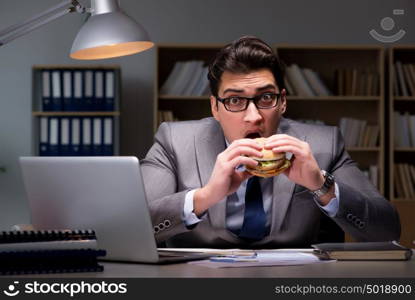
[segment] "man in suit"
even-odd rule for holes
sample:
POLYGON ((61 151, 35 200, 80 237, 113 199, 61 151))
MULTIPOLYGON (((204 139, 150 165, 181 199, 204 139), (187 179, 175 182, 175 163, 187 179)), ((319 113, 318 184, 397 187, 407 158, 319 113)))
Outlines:
POLYGON ((400 225, 397 213, 388 201, 383 198, 351 159, 345 150, 342 136, 336 127, 316 125, 308 125, 283 118, 287 103, 282 71, 277 57, 266 43, 255 37, 243 37, 221 49, 209 67, 208 77, 211 90, 210 103, 213 117, 195 121, 162 123, 155 137, 155 142, 142 163, 142 171, 156 238, 159 244, 165 243, 171 247, 261 248, 296 247, 308 247, 311 243, 343 241, 343 230, 359 241, 381 241, 398 239, 400 235, 400 225), (265 148, 277 152, 292 153, 291 167, 278 176, 269 178, 258 178, 241 169, 242 165, 254 166, 258 163, 251 157, 261 157, 261 147, 252 138, 261 136, 267 138, 265 148))

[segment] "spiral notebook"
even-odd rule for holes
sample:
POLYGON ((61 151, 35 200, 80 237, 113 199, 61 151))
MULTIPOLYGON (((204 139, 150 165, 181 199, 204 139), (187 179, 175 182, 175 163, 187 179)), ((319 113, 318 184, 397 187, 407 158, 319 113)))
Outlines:
POLYGON ((0 232, 0 275, 44 273, 81 272, 95 272, 102 271, 103 267, 98 264, 97 257, 105 256, 105 250, 98 250, 97 246, 95 232, 91 230, 43 230, 41 231, 4 231, 0 232))

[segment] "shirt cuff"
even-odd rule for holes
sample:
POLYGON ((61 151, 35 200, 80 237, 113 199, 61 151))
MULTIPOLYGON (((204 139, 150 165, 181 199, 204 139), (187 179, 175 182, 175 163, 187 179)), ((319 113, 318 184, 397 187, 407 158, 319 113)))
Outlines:
POLYGON ((337 183, 335 183, 335 198, 332 198, 327 205, 323 206, 317 201, 315 201, 319 207, 327 213, 330 217, 334 217, 336 216, 339 209, 339 196, 340 198, 339 189, 337 183))
POLYGON ((196 224, 203 220, 199 219, 193 211, 194 209, 193 202, 194 194, 196 190, 197 189, 195 189, 186 193, 185 197, 183 213, 182 219, 186 226, 191 226, 196 224))

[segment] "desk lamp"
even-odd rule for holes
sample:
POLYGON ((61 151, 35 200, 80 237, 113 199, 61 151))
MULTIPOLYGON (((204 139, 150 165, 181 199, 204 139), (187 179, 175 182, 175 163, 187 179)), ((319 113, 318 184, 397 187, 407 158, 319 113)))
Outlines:
POLYGON ((70 57, 74 59, 85 60, 104 59, 134 54, 151 48, 154 44, 150 39, 145 29, 122 11, 117 0, 91 0, 91 7, 88 8, 82 5, 76 0, 66 0, 33 17, 26 21, 11 26, 0 31, 0 46, 4 45, 15 39, 32 31, 35 29, 69 13, 75 12, 80 13, 90 13, 89 17, 78 33, 73 43, 70 53, 70 57))

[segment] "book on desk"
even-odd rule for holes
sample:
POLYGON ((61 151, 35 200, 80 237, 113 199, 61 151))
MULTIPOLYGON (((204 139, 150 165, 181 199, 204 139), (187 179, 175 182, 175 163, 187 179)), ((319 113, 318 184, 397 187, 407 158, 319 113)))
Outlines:
POLYGON ((412 250, 401 245, 395 241, 389 241, 385 242, 368 242, 334 243, 324 243, 312 245, 314 249, 314 254, 323 259, 350 260, 409 260, 412 255, 412 250))
POLYGON ((106 252, 97 248, 97 244, 95 232, 91 230, 31 230, 27 231, 6 231, 0 232, 0 275, 30 274, 41 273, 85 272, 94 272, 103 271, 103 267, 97 263, 97 257, 105 256, 106 252))

